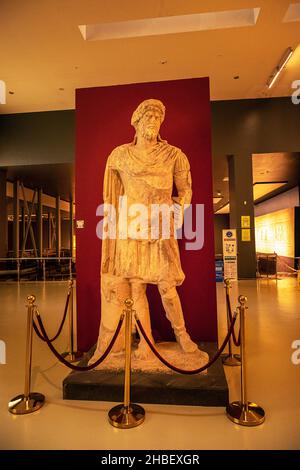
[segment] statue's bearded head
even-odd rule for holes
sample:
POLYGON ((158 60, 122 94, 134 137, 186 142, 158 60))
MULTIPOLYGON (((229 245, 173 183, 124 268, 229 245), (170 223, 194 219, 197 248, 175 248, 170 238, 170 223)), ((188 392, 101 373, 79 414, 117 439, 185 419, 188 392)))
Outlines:
POLYGON ((161 101, 154 99, 149 99, 142 102, 134 112, 132 116, 131 123, 136 129, 136 135, 144 138, 151 141, 156 140, 158 136, 160 127, 164 119, 165 115, 165 107, 161 101))

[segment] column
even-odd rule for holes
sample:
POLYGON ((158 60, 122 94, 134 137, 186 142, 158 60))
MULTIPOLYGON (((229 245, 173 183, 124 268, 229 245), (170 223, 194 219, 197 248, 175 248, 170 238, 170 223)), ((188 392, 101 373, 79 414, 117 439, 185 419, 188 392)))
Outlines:
POLYGON ((25 208, 23 204, 21 208, 22 225, 22 241, 25 237, 26 229, 25 212, 25 208))
POLYGON ((19 194, 19 181, 15 181, 13 184, 13 249, 14 257, 18 258, 19 256, 20 235, 19 224, 20 203, 19 194))
POLYGON ((57 196, 56 199, 56 257, 60 257, 61 247, 61 222, 60 203, 60 196, 57 196))
POLYGON ((253 190, 252 161, 252 155, 245 154, 229 155, 228 158, 229 180, 230 216, 230 228, 237 230, 237 234, 238 254, 237 258, 238 264, 238 279, 256 278, 256 273, 255 233, 254 226, 254 213, 253 190), (249 221, 249 227, 247 226, 249 221))
POLYGON ((0 258, 7 257, 8 245, 8 234, 7 236, 8 230, 7 210, 6 193, 6 170, 0 170, 0 258))
POLYGON ((39 188, 38 191, 38 195, 37 216, 37 242, 38 256, 41 257, 43 256, 43 221, 42 216, 43 210, 42 199, 42 195, 43 193, 41 188, 39 188))
POLYGON ((52 221, 52 215, 50 209, 48 212, 48 249, 51 250, 52 248, 52 225, 51 227, 52 221))

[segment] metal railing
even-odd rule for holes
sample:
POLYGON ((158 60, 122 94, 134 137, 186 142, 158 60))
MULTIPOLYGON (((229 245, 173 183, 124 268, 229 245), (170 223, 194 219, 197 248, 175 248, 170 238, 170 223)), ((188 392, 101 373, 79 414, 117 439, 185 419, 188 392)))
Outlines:
POLYGON ((75 257, 30 257, 8 258, 0 258, 0 281, 15 281, 19 282, 22 280, 62 280, 76 278, 76 270, 75 257))

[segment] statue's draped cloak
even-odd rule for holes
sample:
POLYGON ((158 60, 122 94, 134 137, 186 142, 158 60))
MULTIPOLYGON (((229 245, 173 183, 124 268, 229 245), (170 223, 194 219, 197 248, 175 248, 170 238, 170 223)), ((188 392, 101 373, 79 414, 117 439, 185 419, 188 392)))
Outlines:
MULTIPOLYGON (((181 267, 180 258, 177 240, 174 236, 174 227, 171 222, 171 237, 163 238, 160 230, 158 239, 152 239, 150 229, 148 239, 138 239, 129 235, 127 239, 120 239, 119 230, 121 223, 119 201, 120 196, 127 196, 127 209, 131 204, 140 203, 146 206, 149 214, 149 225, 151 221, 151 204, 166 204, 170 207, 175 202, 181 205, 190 204, 192 192, 191 185, 190 165, 186 156, 180 149, 170 145, 165 141, 160 141, 148 150, 142 151, 136 147, 135 143, 131 143, 115 148, 108 158, 104 178, 104 202, 113 206, 116 211, 116 239, 104 238, 102 242, 102 251, 101 274, 108 274, 125 279, 136 279, 142 282, 156 284, 165 281, 173 285, 181 285, 185 277, 181 267), (177 197, 172 196, 174 182, 178 193, 177 197)), ((128 215, 127 223, 131 223, 134 217, 128 215)))

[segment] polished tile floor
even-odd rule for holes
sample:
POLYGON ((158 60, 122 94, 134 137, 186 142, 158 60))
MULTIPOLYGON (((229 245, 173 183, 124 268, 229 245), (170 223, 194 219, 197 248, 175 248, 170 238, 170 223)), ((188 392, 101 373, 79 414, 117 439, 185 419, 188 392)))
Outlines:
MULTIPOLYGON (((13 397, 23 392, 26 314, 25 301, 28 294, 34 293, 37 298, 37 304, 50 334, 54 333, 61 318, 67 289, 66 282, 30 283, 0 283, 0 339, 6 343, 6 364, 0 364, 0 449, 216 449, 300 449, 300 365, 294 365, 291 360, 293 340, 300 340, 300 290, 294 279, 284 279, 277 282, 273 280, 243 281, 234 284, 231 293, 233 305, 237 305, 237 295, 242 294, 248 295, 247 330, 247 358, 248 398, 262 406, 266 413, 266 422, 259 427, 250 428, 234 425, 226 416, 223 408, 146 405, 146 420, 140 427, 127 430, 119 430, 110 426, 107 419, 107 412, 113 404, 106 402, 62 401, 62 381, 68 371, 52 355, 45 345, 35 337, 33 345, 32 391, 43 393, 46 397, 46 405, 35 413, 23 416, 13 416, 7 410, 7 403, 13 397)), ((219 340, 225 336, 225 318, 224 287, 217 284, 219 327, 219 340)), ((230 390, 230 400, 237 400, 239 395, 239 368, 225 368, 230 390)), ((66 328, 56 344, 61 351, 66 350, 68 343, 66 328)))

